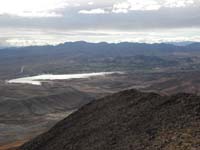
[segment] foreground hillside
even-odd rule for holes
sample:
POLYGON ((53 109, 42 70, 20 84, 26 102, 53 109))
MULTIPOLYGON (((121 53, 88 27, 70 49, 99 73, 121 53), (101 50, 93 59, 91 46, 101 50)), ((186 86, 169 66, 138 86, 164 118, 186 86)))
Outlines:
POLYGON ((168 150, 182 149, 187 150, 198 150, 200 146, 200 97, 190 94, 178 94, 170 97, 162 96, 152 93, 144 93, 133 90, 129 90, 127 91, 121 92, 101 99, 88 104, 75 113, 60 122, 50 130, 22 146, 19 150, 134 150, 142 150, 144 149, 153 150, 157 149, 168 150))

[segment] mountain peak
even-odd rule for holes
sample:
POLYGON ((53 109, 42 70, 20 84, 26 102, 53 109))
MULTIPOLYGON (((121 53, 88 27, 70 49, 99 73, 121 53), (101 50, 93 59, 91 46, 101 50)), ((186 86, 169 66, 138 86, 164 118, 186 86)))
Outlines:
POLYGON ((145 93, 134 90, 126 90, 92 102, 86 105, 76 112, 60 122, 50 130, 22 146, 20 150, 97 150, 101 149, 108 150, 137 150, 146 149, 151 150, 160 149, 164 150, 168 149, 172 150, 179 149, 195 149, 199 146, 198 135, 200 123, 200 97, 190 94, 184 94, 184 93, 171 96, 161 96, 155 93, 145 93))

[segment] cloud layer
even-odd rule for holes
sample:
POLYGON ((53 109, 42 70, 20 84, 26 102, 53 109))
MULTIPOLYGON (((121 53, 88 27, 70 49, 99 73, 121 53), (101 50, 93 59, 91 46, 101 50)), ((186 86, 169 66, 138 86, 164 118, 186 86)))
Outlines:
POLYGON ((66 8, 68 5, 67 1, 65 0, 5 0, 0 0, 0 15, 5 15, 5 14, 14 16, 27 17, 58 17, 62 16, 62 14, 56 11, 66 8))
MULTIPOLYGON (((112 6, 105 8, 96 8, 99 10, 109 13, 127 13, 131 11, 153 11, 158 10, 164 8, 183 8, 187 7, 194 6, 198 3, 198 0, 194 1, 196 0, 125 0, 121 2, 114 2, 112 6)), ((88 12, 85 14, 93 14, 93 10, 95 9, 90 9, 92 10, 82 10, 79 12, 88 12)))
POLYGON ((198 41, 200 34, 200 0, 108 0, 35 0, 0 0, 0 32, 1 30, 0 41, 0 45, 32 45, 55 44, 66 41, 84 40, 93 42, 102 41, 116 42, 117 41, 131 41, 150 42, 176 40, 193 40, 198 41))

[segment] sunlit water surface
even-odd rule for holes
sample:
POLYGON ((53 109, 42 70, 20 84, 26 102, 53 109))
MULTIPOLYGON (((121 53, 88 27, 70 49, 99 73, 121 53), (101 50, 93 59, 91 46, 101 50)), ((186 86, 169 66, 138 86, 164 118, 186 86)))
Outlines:
POLYGON ((116 74, 121 74, 124 72, 99 72, 97 73, 91 73, 75 74, 64 74, 60 75, 46 74, 34 76, 19 78, 6 81, 6 83, 8 83, 13 84, 11 83, 18 84, 24 84, 41 85, 42 83, 42 82, 50 80, 64 80, 77 79, 88 78, 98 76, 102 76, 115 74, 118 73, 116 74))

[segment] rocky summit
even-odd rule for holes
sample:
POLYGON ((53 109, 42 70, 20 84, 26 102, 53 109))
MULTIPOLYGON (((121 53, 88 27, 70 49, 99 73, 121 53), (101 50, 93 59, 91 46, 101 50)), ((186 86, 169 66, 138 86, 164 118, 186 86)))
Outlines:
POLYGON ((200 97, 195 95, 182 93, 170 96, 163 96, 153 93, 146 93, 135 90, 126 90, 92 102, 86 105, 65 119, 56 124, 54 127, 47 132, 37 137, 19 148, 21 150, 200 150, 200 97))

